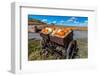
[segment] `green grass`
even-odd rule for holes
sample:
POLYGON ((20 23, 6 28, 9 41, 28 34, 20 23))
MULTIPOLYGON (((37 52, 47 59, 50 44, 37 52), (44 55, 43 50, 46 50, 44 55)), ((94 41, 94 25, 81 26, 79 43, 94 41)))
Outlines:
MULTIPOLYGON (((28 59, 29 61, 36 60, 51 60, 60 59, 64 59, 64 57, 59 55, 56 53, 52 54, 50 53, 47 55, 44 54, 46 53, 41 54, 41 51, 43 51, 40 43, 40 40, 32 39, 33 40, 28 40, 28 59)), ((78 54, 79 58, 87 58, 88 56, 88 50, 87 43, 87 39, 77 39, 77 41, 79 49, 78 54)), ((61 49, 62 49, 62 48, 61 47, 61 49)), ((51 49, 51 51, 52 51, 52 50, 51 49)), ((77 58, 77 57, 76 56, 76 58, 77 58)))
POLYGON ((45 53, 41 55, 40 52, 43 51, 40 43, 40 40, 36 40, 34 39, 32 40, 28 40, 28 59, 29 61, 34 60, 49 60, 58 59, 62 59, 62 57, 56 54, 52 54, 50 53, 47 55, 45 55, 45 53))
POLYGON ((34 60, 39 59, 39 52, 42 50, 40 44, 40 40, 36 40, 32 39, 34 40, 28 40, 28 59, 30 60, 34 60))
POLYGON ((87 46, 88 42, 87 44, 87 39, 77 39, 77 41, 79 49, 78 54, 80 58, 88 58, 88 44, 87 46))

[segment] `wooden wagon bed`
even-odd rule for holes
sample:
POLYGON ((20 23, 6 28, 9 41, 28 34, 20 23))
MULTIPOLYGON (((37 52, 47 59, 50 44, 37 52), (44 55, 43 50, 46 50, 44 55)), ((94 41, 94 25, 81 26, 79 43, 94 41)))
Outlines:
POLYGON ((73 31, 68 29, 68 31, 64 34, 66 35, 61 36, 56 34, 55 35, 53 31, 55 31, 55 28, 52 32, 48 33, 46 33, 42 31, 41 30, 40 35, 43 39, 43 44, 44 48, 53 48, 53 50, 55 50, 57 46, 63 47, 65 49, 66 57, 67 58, 69 58, 69 54, 73 51, 76 50, 76 46, 77 46, 76 42, 77 41, 73 42, 73 31), (73 45, 74 43, 74 47, 73 45))

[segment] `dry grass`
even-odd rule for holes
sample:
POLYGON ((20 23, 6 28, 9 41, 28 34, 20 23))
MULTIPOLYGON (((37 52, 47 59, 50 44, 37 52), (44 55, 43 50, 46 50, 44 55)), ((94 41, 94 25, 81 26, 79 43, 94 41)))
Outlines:
POLYGON ((77 39, 77 41, 79 49, 78 54, 80 59, 81 58, 88 58, 88 50, 87 39, 77 39))
MULTIPOLYGON (((47 55, 46 56, 44 52, 44 54, 40 54, 40 53, 42 50, 41 46, 40 45, 40 40, 36 40, 32 39, 34 40, 29 40, 28 45, 28 59, 29 61, 36 60, 53 60, 60 59, 64 59, 64 58, 55 53, 56 54, 52 54, 50 53, 47 55)), ((87 39, 77 39, 79 49, 78 54, 79 58, 87 58, 88 56, 88 52, 87 48, 88 50, 87 43, 87 39)), ((77 58, 77 57, 76 56, 76 58, 77 58)))
MULTIPOLYGON (((55 53, 54 54, 50 53, 47 55, 45 53, 41 54, 42 50, 43 52, 41 45, 40 44, 40 40, 36 40, 32 39, 34 40, 29 40, 28 43, 28 59, 29 61, 34 60, 49 60, 62 59, 62 57, 55 53)), ((50 50, 50 49, 49 48, 49 50, 50 50)))

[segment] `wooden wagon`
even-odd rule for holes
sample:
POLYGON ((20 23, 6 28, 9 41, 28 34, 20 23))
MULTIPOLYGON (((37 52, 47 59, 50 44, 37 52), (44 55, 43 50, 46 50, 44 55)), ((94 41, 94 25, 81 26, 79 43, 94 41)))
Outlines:
POLYGON ((60 37, 55 35, 52 34, 54 33, 48 33, 50 34, 41 32, 40 35, 42 38, 42 45, 43 49, 46 49, 47 51, 48 48, 52 50, 52 52, 56 52, 60 54, 61 55, 64 55, 64 58, 70 59, 74 58, 75 54, 76 54, 78 49, 77 42, 77 41, 73 39, 73 32, 71 29, 69 32, 68 31, 64 37, 60 37), (58 52, 57 47, 61 47, 64 48, 64 52, 65 50, 64 54, 63 54, 60 52, 58 52))

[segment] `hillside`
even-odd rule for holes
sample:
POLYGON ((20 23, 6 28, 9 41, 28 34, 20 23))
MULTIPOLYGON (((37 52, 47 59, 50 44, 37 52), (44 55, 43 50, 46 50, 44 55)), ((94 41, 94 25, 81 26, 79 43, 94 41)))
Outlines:
POLYGON ((40 20, 32 19, 28 19, 28 25, 36 25, 47 24, 45 23, 40 20))
POLYGON ((53 26, 58 27, 71 28, 69 29, 76 30, 81 30, 85 31, 88 30, 88 27, 84 27, 72 26, 67 26, 61 25, 49 24, 46 23, 41 21, 41 20, 32 19, 28 19, 28 25, 43 25, 53 27, 53 26))

